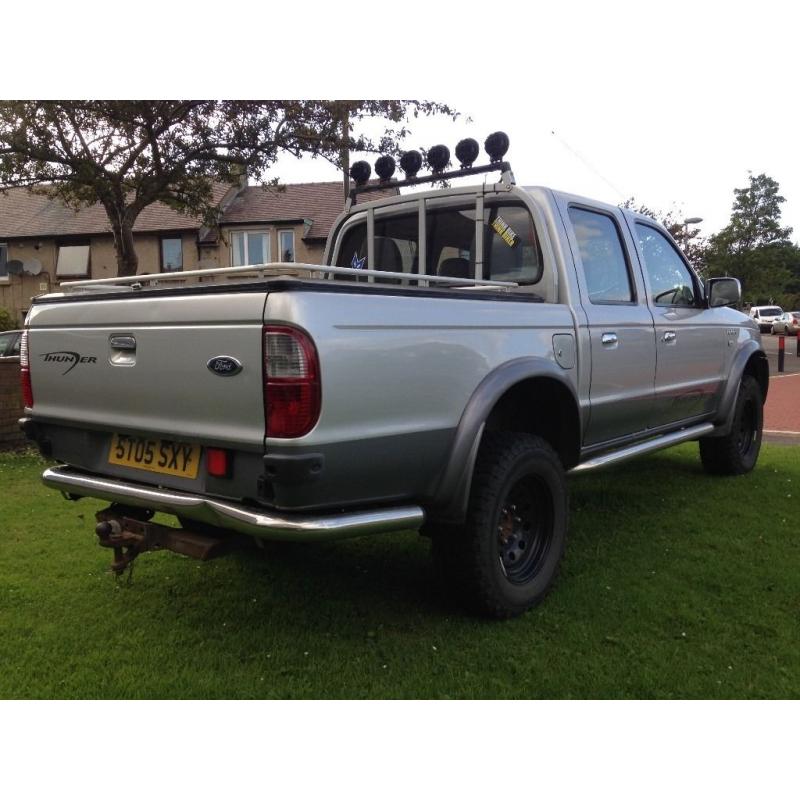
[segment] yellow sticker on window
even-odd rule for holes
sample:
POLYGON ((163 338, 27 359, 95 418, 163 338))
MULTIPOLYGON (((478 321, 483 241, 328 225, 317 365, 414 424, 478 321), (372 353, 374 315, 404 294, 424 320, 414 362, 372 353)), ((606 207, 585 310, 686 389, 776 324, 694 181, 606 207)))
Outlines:
POLYGON ((513 247, 518 243, 519 238, 515 231, 498 215, 492 223, 492 228, 509 247, 513 247))

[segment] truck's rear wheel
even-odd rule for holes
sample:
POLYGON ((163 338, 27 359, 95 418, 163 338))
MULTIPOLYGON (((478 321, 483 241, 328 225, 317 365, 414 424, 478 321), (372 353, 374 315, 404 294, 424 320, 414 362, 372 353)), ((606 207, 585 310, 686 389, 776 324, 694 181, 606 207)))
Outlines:
POLYGON ((727 436, 703 438, 699 440, 700 456, 704 468, 708 473, 730 475, 743 474, 753 469, 759 454, 762 436, 763 422, 763 402, 760 388, 755 378, 750 375, 743 375, 733 413, 734 415, 731 428, 727 436))
POLYGON ((509 617, 522 613, 542 600, 553 582, 565 547, 567 524, 567 492, 563 466, 550 445, 538 436, 522 433, 490 432, 484 435, 473 477, 466 522, 463 527, 442 529, 433 534, 433 554, 447 585, 456 590, 471 608, 497 618, 509 617))

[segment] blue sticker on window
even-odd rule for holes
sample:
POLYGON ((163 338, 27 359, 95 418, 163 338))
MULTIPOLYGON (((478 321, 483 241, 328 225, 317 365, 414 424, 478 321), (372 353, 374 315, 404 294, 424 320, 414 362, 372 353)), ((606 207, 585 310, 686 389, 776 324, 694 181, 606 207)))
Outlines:
POLYGON ((358 253, 354 252, 351 264, 352 269, 363 269, 366 260, 366 256, 359 259, 357 254, 358 253))

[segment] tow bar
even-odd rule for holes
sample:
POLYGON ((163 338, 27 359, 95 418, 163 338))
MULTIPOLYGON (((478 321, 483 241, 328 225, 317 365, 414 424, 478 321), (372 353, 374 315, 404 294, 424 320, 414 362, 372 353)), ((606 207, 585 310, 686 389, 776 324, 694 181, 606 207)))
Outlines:
POLYGON ((152 513, 133 508, 125 509, 113 505, 96 513, 97 524, 95 530, 101 546, 113 549, 115 556, 110 568, 116 576, 122 575, 138 556, 144 552, 165 549, 183 555, 201 560, 207 560, 224 554, 239 544, 244 537, 232 535, 217 537, 149 522, 152 513))

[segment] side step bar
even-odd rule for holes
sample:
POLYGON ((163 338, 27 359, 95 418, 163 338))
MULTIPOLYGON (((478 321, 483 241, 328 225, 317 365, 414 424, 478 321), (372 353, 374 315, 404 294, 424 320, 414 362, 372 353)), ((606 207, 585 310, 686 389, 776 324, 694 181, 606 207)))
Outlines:
POLYGON ((652 439, 598 456, 580 464, 572 469, 571 473, 583 472, 608 466, 645 454, 669 447, 679 443, 696 439, 713 431, 715 426, 711 423, 704 423, 686 429, 656 437, 652 439))
POLYGON ((355 511, 344 511, 325 514, 287 514, 241 505, 204 496, 91 475, 69 467, 61 466, 46 469, 42 476, 43 483, 72 497, 92 497, 102 499, 125 506, 133 506, 178 515, 222 528, 270 540, 304 540, 313 541, 330 540, 395 531, 419 529, 424 520, 424 512, 419 506, 409 505, 391 508, 355 511))

